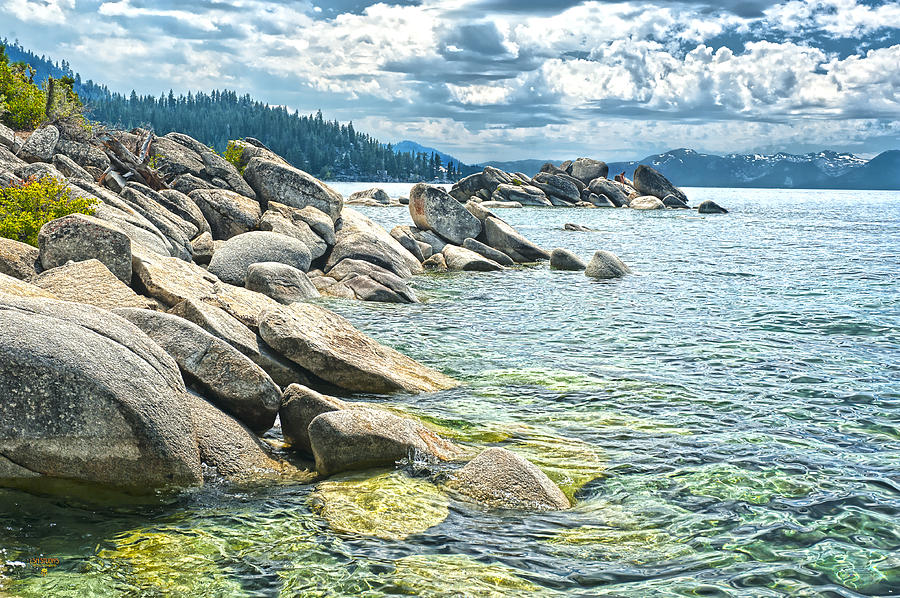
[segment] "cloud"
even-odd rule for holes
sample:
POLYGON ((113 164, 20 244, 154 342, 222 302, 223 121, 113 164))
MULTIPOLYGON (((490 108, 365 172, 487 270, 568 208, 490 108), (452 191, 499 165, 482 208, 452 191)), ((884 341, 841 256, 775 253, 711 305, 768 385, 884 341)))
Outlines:
POLYGON ((430 145, 457 150, 464 159, 617 152, 661 151, 675 144, 709 150, 752 150, 773 142, 788 150, 815 144, 858 149, 867 137, 879 147, 896 138, 900 109, 900 1, 802 0, 711 3, 704 0, 597 1, 467 0, 318 1, 199 0, 190 4, 169 0, 0 0, 0 22, 28 48, 68 61, 83 75, 125 92, 154 93, 228 87, 266 102, 308 111, 322 108, 329 117, 353 121, 386 141, 410 137, 430 145))

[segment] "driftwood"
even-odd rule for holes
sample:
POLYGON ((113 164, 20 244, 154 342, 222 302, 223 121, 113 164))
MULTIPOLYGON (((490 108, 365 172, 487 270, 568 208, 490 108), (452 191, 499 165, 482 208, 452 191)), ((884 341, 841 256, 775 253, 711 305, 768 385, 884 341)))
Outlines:
MULTIPOLYGON (((138 158, 128 148, 112 135, 104 135, 100 140, 104 147, 113 169, 120 175, 122 179, 138 182, 157 191, 168 188, 166 182, 158 172, 147 164, 150 150, 154 135, 151 130, 142 143, 138 158)), ((110 173, 104 173, 106 179, 110 173)))

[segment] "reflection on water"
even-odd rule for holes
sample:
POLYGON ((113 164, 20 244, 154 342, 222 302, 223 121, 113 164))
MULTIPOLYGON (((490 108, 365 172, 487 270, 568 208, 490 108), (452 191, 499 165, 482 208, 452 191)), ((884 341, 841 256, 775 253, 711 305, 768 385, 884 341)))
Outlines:
MULTIPOLYGON (((900 197, 897 193, 688 189, 693 202, 711 198, 733 210, 729 215, 701 217, 692 212, 647 213, 624 210, 507 210, 501 215, 542 246, 568 248, 586 258, 601 247, 619 254, 637 274, 616 281, 594 282, 579 273, 553 272, 544 265, 494 273, 424 275, 413 281, 423 303, 403 306, 333 301, 327 303, 378 339, 466 381, 463 388, 422 396, 362 397, 422 417, 435 429, 475 450, 489 445, 505 446, 537 462, 576 502, 569 512, 532 514, 497 512, 459 501, 413 470, 344 475, 314 486, 285 486, 248 490, 217 484, 152 504, 109 506, 0 490, 0 590, 16 596, 402 596, 875 596, 900 594, 900 242, 900 197), (33 556, 59 557, 60 565, 44 575, 25 564, 33 556), (561 230, 569 220, 597 229, 585 234, 561 230)), ((389 228, 410 220, 403 208, 362 208, 365 213, 389 228)))

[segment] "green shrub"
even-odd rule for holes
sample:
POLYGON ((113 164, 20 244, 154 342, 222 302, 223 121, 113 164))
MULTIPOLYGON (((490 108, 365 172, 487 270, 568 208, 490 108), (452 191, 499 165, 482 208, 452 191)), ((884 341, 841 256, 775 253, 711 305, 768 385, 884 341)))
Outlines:
POLYGON ((242 174, 246 165, 242 165, 243 153, 243 148, 232 141, 229 141, 225 151, 223 152, 222 157, 229 162, 242 174))
POLYGON ((51 176, 45 176, 38 179, 32 178, 18 185, 0 189, 0 237, 10 238, 37 247, 39 231, 44 224, 54 219, 76 213, 91 215, 94 213, 94 199, 78 197, 72 197, 65 183, 51 176))
POLYGON ((33 68, 23 63, 10 64, 4 48, 0 45, 0 121, 17 129, 32 129, 38 126, 45 117, 46 95, 33 81, 35 72, 33 68))

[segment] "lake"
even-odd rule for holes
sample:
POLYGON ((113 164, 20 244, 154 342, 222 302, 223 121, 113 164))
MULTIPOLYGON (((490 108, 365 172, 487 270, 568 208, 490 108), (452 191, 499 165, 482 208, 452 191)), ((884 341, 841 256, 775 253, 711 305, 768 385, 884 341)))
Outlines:
MULTIPOLYGON (((431 394, 358 397, 420 416, 448 437, 476 447, 503 446, 532 459, 575 501, 569 511, 538 514, 493 511, 462 502, 438 490, 431 467, 414 462, 389 470, 339 476, 317 485, 239 489, 220 482, 148 505, 34 496, 0 489, 0 588, 14 596, 387 596, 878 596, 900 594, 900 192, 685 189, 693 205, 710 198, 731 210, 729 214, 700 216, 694 211, 523 209, 497 213, 539 246, 568 248, 587 260, 597 248, 615 252, 635 273, 619 280, 593 281, 579 272, 554 272, 545 264, 490 273, 424 274, 411 282, 423 302, 407 305, 321 300, 375 338, 464 381, 458 389, 431 394), (44 576, 27 561, 38 556, 60 559, 44 576), (566 221, 587 225, 593 232, 564 232, 566 221)), ((357 208, 387 228, 411 222, 406 208, 357 208)), ((343 193, 380 185, 397 197, 411 185, 334 184, 343 193)))

